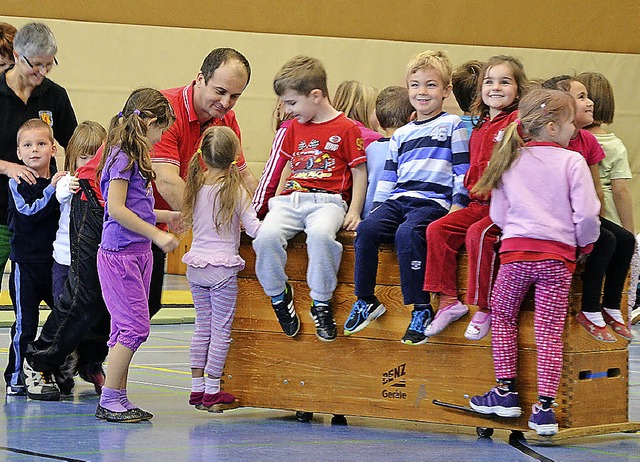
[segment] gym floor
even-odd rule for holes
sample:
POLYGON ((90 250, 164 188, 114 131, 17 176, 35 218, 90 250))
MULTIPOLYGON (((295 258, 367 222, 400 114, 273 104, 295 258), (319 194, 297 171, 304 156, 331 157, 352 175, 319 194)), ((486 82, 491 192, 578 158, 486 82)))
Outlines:
MULTIPOLYGON (((198 411, 188 405, 190 375, 188 363, 192 324, 159 324, 153 326, 149 339, 134 356, 129 378, 129 396, 133 402, 155 414, 153 421, 134 424, 107 423, 94 418, 98 398, 91 385, 77 378, 74 395, 59 402, 39 402, 20 397, 6 397, 0 427, 0 460, 15 461, 158 461, 313 460, 366 460, 529 461, 533 460, 572 461, 603 461, 640 460, 640 436, 633 434, 616 434, 565 440, 562 445, 542 446, 509 440, 510 432, 496 431, 492 438, 478 438, 474 428, 347 416, 347 425, 331 425, 332 415, 315 414, 310 422, 299 423, 291 411, 240 408, 219 414, 198 411)), ((640 341, 634 341, 630 347, 630 420, 640 420, 640 341)), ((10 329, 0 327, 0 364, 5 367, 10 329)), ((594 398, 594 406, 601 406, 600 412, 606 412, 606 401, 615 397, 594 398)), ((158 322, 174 322, 175 317, 166 316, 158 322)), ((634 327, 635 336, 640 339, 640 327, 634 327)))

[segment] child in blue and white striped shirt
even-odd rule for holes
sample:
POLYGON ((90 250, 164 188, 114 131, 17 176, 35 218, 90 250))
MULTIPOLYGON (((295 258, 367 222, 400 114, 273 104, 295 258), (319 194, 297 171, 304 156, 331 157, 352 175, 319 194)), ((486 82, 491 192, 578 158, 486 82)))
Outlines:
POLYGON ((358 226, 355 242, 355 294, 358 298, 345 325, 345 336, 357 332, 385 312, 385 308, 375 296, 379 244, 394 243, 397 250, 404 304, 413 305, 412 320, 402 340, 404 344, 415 345, 426 342, 424 331, 432 318, 429 294, 423 290, 426 254, 425 230, 428 224, 450 212, 466 206, 468 202, 468 194, 463 185, 463 179, 469 165, 468 136, 460 117, 442 111, 443 102, 451 93, 452 65, 446 52, 426 51, 416 56, 407 66, 407 83, 410 101, 416 112, 416 120, 398 129, 390 140, 390 153, 376 190, 373 212, 358 226))

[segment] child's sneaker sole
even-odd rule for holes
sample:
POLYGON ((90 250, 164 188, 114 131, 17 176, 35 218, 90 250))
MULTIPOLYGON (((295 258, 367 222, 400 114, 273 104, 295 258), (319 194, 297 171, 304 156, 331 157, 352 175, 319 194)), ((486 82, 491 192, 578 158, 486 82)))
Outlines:
POLYGON ((402 343, 406 345, 415 346, 424 344, 428 342, 430 338, 426 337, 425 338, 419 341, 415 341, 402 339, 401 342, 402 343))
POLYGON ((506 408, 498 406, 482 406, 476 405, 471 402, 470 407, 475 411, 486 415, 493 414, 497 415, 501 417, 511 418, 520 417, 522 414, 522 410, 520 407, 506 408))
POLYGON ((196 409, 213 413, 221 413, 226 410, 236 409, 240 407, 240 403, 237 399, 232 403, 227 403, 215 404, 208 407, 201 404, 195 406, 196 409))
POLYGON ((543 436, 552 436, 558 433, 558 424, 545 424, 539 425, 529 421, 528 424, 529 428, 535 431, 538 435, 543 436))

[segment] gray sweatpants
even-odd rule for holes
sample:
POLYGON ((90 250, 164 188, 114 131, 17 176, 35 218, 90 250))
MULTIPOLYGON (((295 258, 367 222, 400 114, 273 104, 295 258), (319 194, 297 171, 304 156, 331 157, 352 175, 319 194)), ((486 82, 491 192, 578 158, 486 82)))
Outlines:
POLYGON ((295 192, 289 195, 272 197, 269 202, 269 211, 253 244, 256 255, 256 274, 267 296, 276 296, 283 292, 287 278, 285 273, 287 240, 303 230, 307 236, 306 242, 308 255, 307 282, 310 289, 310 295, 313 300, 322 301, 330 300, 337 285, 337 275, 342 255, 342 245, 336 241, 336 234, 341 227, 347 210, 347 205, 339 194, 295 192))

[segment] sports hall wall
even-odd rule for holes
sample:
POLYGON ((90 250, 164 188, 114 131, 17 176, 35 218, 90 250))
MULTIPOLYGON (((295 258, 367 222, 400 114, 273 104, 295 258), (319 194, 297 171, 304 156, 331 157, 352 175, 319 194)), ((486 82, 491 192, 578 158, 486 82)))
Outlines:
MULTIPOLYGON (((34 19, 45 21, 58 39, 60 65, 49 76, 68 90, 79 120, 91 119, 107 125, 110 117, 118 112, 131 90, 141 86, 149 86, 161 89, 187 84, 194 78, 204 57, 213 48, 226 45, 237 49, 249 58, 253 72, 250 84, 235 108, 242 131, 245 154, 250 167, 258 178, 268 154, 273 134, 272 115, 276 100, 272 87, 272 77, 288 58, 302 53, 321 58, 328 72, 330 92, 344 79, 357 79, 380 89, 389 85, 404 85, 404 67, 413 55, 426 49, 447 49, 455 65, 470 59, 485 59, 496 54, 510 54, 522 59, 529 78, 546 78, 556 74, 589 71, 603 72, 610 80, 616 93, 616 118, 612 129, 627 145, 634 177, 640 175, 640 98, 636 81, 640 73, 639 2, 624 2, 601 23, 581 17, 577 8, 585 8, 590 2, 566 2, 572 9, 554 2, 540 1, 538 8, 527 7, 530 13, 525 24, 510 23, 509 29, 521 31, 507 37, 478 24, 468 8, 476 7, 483 12, 480 1, 448 2, 446 9, 463 3, 468 10, 465 18, 473 24, 465 29, 456 18, 439 16, 437 9, 445 7, 443 2, 422 2, 432 6, 421 21, 413 17, 405 25, 398 14, 411 3, 392 1, 383 4, 396 9, 367 12, 371 21, 349 28, 359 11, 350 6, 343 16, 336 14, 339 2, 280 1, 276 12, 264 6, 277 3, 241 1, 190 2, 191 10, 187 12, 175 2, 145 0, 134 4, 137 11, 129 12, 130 2, 114 1, 97 5, 90 1, 77 8, 76 2, 11 2, 1 10, 16 16, 0 16, 0 20, 19 26, 34 19), (542 4, 555 8, 551 16, 546 14, 542 4), (266 30, 277 33, 245 32, 238 30, 266 30), (343 35, 386 38, 339 38, 343 35), (124 24, 133 22, 140 24, 173 24, 169 26, 124 24), (33 7, 38 7, 37 17, 32 16, 33 7), (416 36, 426 40, 417 43, 416 36)), ((636 224, 640 225, 640 183, 633 179, 636 224)), ((445 105, 445 110, 460 113, 452 95, 445 105)), ((515 11, 502 10, 498 14, 506 21, 514 17, 515 11)))

